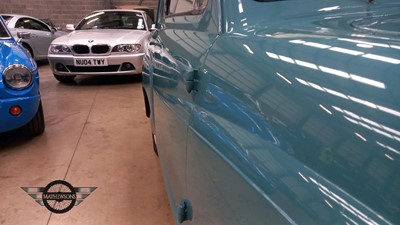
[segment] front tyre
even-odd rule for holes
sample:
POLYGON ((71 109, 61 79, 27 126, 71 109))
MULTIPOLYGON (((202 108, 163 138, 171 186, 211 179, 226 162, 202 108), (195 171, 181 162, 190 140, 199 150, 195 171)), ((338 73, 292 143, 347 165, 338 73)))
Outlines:
POLYGON ((55 78, 56 79, 61 83, 65 83, 70 84, 74 83, 74 80, 75 76, 62 76, 54 74, 53 74, 55 78))
POLYGON ((44 116, 43 112, 42 103, 40 102, 38 110, 33 119, 27 124, 23 127, 22 128, 23 133, 27 135, 32 135, 30 136, 38 135, 43 133, 45 128, 44 116))

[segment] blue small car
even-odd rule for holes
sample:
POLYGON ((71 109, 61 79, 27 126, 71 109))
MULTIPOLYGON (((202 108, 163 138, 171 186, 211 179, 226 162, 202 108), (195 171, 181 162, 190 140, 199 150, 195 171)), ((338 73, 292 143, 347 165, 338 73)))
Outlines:
MULTIPOLYGON (((45 127, 40 91, 39 90, 39 75, 36 63, 29 55, 19 42, 12 37, 3 20, 0 17, 0 70, 1 74, 0 79, 0 133, 6 132, 20 128, 26 135, 35 135, 40 134, 44 131, 45 127)), ((18 33, 19 38, 29 38, 30 33, 18 33)))
POLYGON ((275 0, 160 0, 156 24, 144 57, 142 82, 147 115, 151 120, 154 149, 158 154, 176 224, 197 225, 400 225, 400 0, 275 0))

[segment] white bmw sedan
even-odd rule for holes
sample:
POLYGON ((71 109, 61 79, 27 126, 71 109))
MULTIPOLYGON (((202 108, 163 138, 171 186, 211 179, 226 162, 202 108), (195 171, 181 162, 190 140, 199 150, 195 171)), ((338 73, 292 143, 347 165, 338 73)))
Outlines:
POLYGON ((18 40, 18 33, 23 32, 30 33, 30 38, 21 40, 22 45, 35 60, 46 60, 48 55, 48 50, 49 46, 53 40, 59 37, 67 34, 67 33, 47 24, 43 21, 34 17, 29 16, 25 15, 11 14, 0 14, 3 18, 13 37, 18 40))
POLYGON ((62 37, 55 39, 51 44, 48 50, 48 59, 55 78, 60 82, 65 83, 69 83, 73 82, 76 75, 140 75, 142 72, 144 49, 150 34, 149 26, 152 27, 152 22, 143 11, 135 10, 98 10, 91 13, 81 20, 75 28, 72 24, 67 24, 67 30, 74 30, 70 33, 62 37))

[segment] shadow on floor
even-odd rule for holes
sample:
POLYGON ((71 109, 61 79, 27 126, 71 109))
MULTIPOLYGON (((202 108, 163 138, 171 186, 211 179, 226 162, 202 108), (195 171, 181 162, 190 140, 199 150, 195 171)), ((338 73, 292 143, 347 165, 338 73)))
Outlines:
POLYGON ((34 138, 36 137, 34 136, 28 136, 24 135, 19 129, 3 133, 0 133, 0 152, 3 148, 4 149, 14 146, 22 145, 28 142, 34 138))
POLYGON ((38 67, 45 66, 45 65, 49 65, 49 63, 47 59, 43 60, 40 60, 36 61, 38 67))

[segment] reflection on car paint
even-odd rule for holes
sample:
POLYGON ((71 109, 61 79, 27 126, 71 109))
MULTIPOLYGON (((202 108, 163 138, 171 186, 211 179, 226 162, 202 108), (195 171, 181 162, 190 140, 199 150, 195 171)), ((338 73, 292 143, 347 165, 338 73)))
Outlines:
POLYGON ((303 1, 239 1, 208 2, 204 11, 182 11, 174 15, 176 8, 169 9, 170 14, 166 16, 164 5, 159 9, 160 23, 151 41, 163 49, 150 48, 145 57, 143 84, 145 95, 150 106, 150 117, 173 211, 181 212, 175 208, 182 199, 190 201, 193 217, 189 224, 400 224, 400 178, 398 174, 400 155, 400 98, 398 72, 400 62, 398 32, 399 2, 388 0, 376 2, 340 1, 313 2, 303 1), (192 74, 194 86, 187 91, 187 74, 192 74))

